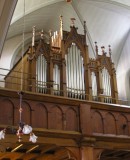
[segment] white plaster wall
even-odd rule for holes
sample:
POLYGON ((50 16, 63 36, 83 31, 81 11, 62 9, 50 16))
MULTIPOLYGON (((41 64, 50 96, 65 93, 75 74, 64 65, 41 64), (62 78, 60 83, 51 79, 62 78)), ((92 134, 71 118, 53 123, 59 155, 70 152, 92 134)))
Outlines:
POLYGON ((126 100, 130 100, 130 33, 129 33, 125 44, 123 48, 122 53, 120 57, 119 62, 117 68, 117 81, 119 96, 119 98, 126 100))

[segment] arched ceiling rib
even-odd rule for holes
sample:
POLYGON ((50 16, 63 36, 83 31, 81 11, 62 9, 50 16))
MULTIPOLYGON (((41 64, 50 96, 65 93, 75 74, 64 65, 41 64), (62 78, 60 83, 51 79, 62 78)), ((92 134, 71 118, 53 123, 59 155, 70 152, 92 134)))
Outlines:
MULTIPOLYGON (((76 25, 79 29, 78 30, 79 33, 83 33, 83 23, 84 19, 87 23, 87 26, 90 37, 88 38, 90 39, 89 46, 92 57, 94 52, 91 49, 95 47, 93 45, 96 40, 100 46, 105 45, 106 47, 110 44, 112 46, 113 54, 113 61, 117 64, 125 42, 129 31, 130 21, 129 16, 130 18, 130 1, 128 0, 73 0, 73 4, 69 4, 64 0, 36 0, 38 1, 32 0, 25 0, 26 9, 25 24, 25 33, 32 33, 32 26, 36 26, 38 33, 42 29, 47 33, 50 28, 54 31, 59 30, 59 17, 62 13, 64 22, 63 26, 64 30, 69 30, 70 24, 70 18, 75 17, 76 19, 76 25)), ((14 36, 22 35, 23 27, 23 0, 19 0, 14 14, 7 38, 7 39, 16 37, 14 36)), ((11 39, 10 42, 11 44, 11 39)))
POLYGON ((30 14, 30 13, 35 11, 41 8, 57 3, 62 1, 64 0, 43 0, 45 1, 41 0, 36 0, 38 1, 32 0, 28 0, 30 1, 25 0, 25 5, 23 0, 18 0, 17 6, 15 10, 14 15, 12 19, 11 24, 15 22, 21 18, 23 17, 24 13, 24 4, 25 6, 25 15, 30 14))
POLYGON ((128 0, 88 0, 86 1, 95 2, 102 2, 111 4, 123 7, 127 9, 130 9, 130 1, 128 0))

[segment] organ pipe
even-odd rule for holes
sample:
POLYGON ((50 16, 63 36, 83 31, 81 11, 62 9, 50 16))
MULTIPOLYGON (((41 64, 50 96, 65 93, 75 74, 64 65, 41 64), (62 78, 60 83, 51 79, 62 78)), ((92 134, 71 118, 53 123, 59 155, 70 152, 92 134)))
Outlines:
POLYGON ((42 93, 46 93, 47 92, 46 87, 47 89, 47 63, 45 58, 42 54, 38 56, 36 65, 37 75, 37 92, 42 93))
POLYGON ((104 67, 102 70, 102 83, 103 87, 102 85, 103 91, 103 95, 104 95, 107 97, 103 100, 107 103, 111 103, 111 97, 110 99, 111 95, 111 90, 110 77, 108 70, 104 67))
POLYGON ((68 49, 68 54, 65 56, 66 60, 66 70, 67 86, 67 90, 68 94, 66 94, 70 97, 75 98, 79 98, 83 99, 83 97, 86 97, 82 95, 85 94, 84 87, 84 74, 83 63, 83 59, 81 55, 81 51, 78 48, 75 43, 72 43, 71 47, 69 48, 68 49))
POLYGON ((54 84, 53 85, 54 93, 55 95, 59 95, 60 94, 59 90, 60 92, 60 71, 58 65, 55 64, 53 70, 53 78, 54 84))
POLYGON ((92 87, 92 95, 94 100, 96 100, 97 92, 97 87, 96 76, 94 72, 93 71, 91 75, 92 87))

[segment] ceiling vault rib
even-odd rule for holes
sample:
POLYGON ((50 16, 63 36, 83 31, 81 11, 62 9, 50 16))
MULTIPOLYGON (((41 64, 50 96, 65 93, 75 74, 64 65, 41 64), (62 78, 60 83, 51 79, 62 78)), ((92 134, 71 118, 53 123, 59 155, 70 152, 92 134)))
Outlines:
MULTIPOLYGON (((87 33, 86 31, 88 39, 90 43, 93 53, 94 57, 96 57, 95 47, 94 46, 92 39, 87 26, 87 21, 86 24, 86 29, 87 33)), ((80 13, 77 7, 76 6, 74 1, 71 2, 73 3, 71 3, 73 8, 79 19, 82 25, 83 26, 84 26, 84 22, 83 18, 80 13)))
POLYGON ((120 62, 121 55, 122 53, 127 40, 130 34, 130 30, 129 28, 128 34, 127 34, 123 45, 120 51, 116 64, 115 68, 119 67, 118 66, 119 60, 120 62))
MULTIPOLYGON (((31 9, 27 12, 26 10, 25 12, 25 16, 29 15, 30 13, 35 12, 41 8, 47 7, 48 6, 53 5, 60 2, 65 1, 63 0, 51 0, 53 1, 49 2, 43 4, 38 7, 35 7, 35 9, 31 9)), ((11 25, 16 22, 24 16, 20 16, 18 17, 13 20, 12 19, 11 25)), ((26 4, 25 3, 25 5, 26 5, 26 4)), ((17 7, 17 6, 16 5, 16 7, 17 7)))

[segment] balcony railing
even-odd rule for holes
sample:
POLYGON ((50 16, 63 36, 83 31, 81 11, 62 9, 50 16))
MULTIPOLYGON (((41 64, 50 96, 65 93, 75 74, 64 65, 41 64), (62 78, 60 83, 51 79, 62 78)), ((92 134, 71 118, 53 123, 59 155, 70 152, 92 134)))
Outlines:
POLYGON ((14 90, 21 90, 22 87, 22 90, 36 93, 45 94, 49 94, 57 96, 61 96, 66 95, 66 97, 76 99, 83 100, 87 100, 106 103, 112 104, 129 105, 130 105, 130 101, 118 99, 115 99, 110 96, 101 95, 95 96, 89 95, 85 93, 85 90, 80 90, 72 88, 66 88, 66 93, 64 94, 65 91, 61 90, 60 89, 59 85, 54 82, 47 82, 37 81, 37 76, 30 78, 32 77, 30 73, 24 73, 19 71, 15 71, 13 70, 10 75, 10 70, 2 68, 0 68, 0 87, 14 90))

